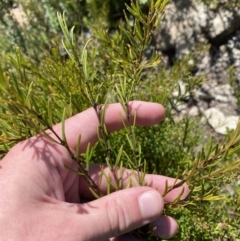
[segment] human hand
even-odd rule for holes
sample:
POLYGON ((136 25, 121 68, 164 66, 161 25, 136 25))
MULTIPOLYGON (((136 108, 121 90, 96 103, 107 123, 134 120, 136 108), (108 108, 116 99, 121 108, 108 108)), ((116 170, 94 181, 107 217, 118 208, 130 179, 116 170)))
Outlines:
MULTIPOLYGON (((62 146, 48 140, 44 135, 40 134, 22 142, 13 147, 0 163, 0 240, 45 240, 91 241, 122 240, 137 240, 126 233, 151 222, 157 229, 155 235, 164 238, 169 238, 177 232, 177 223, 172 217, 161 216, 165 202, 171 202, 182 192, 182 187, 174 189, 163 198, 161 194, 165 188, 166 179, 169 185, 173 184, 176 179, 157 175, 145 175, 146 187, 135 187, 115 192, 96 200, 93 197, 86 182, 77 174, 64 167, 69 166, 76 171, 79 165, 71 159, 67 150, 62 146)), ((86 150, 88 143, 92 145, 97 141, 97 130, 98 122, 95 110, 91 108, 70 118, 65 123, 65 130, 67 141, 71 149, 75 150, 78 137, 81 132, 81 153, 86 150)), ((133 119, 134 111, 137 113, 136 126, 147 126, 156 124, 164 118, 164 109, 160 104, 137 101, 129 103, 130 119, 133 119)), ((105 122, 109 133, 123 128, 122 120, 119 115, 124 116, 121 104, 112 104, 107 107, 105 122)), ((89 173, 94 181, 98 182, 100 174, 100 165, 95 164, 90 166, 89 173)), ((128 182, 130 170, 125 169, 123 173, 123 187, 128 182)), ((54 126, 54 130, 60 137, 62 134, 61 124, 54 126)), ((106 193, 107 182, 105 179, 100 186, 101 192, 106 193)), ((185 184, 182 198, 187 197, 189 190, 185 184)), ((110 172, 106 166, 105 172, 110 172)))

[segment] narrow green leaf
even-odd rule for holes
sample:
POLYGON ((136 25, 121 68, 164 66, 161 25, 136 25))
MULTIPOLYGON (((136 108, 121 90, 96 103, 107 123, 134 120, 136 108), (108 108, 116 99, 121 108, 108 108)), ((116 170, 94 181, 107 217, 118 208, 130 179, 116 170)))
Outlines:
POLYGON ((80 152, 81 142, 81 134, 79 134, 77 142, 75 154, 76 158, 76 160, 78 160, 80 156, 80 152))
POLYGON ((121 160, 119 168, 119 175, 118 184, 118 188, 121 189, 123 188, 123 163, 121 160))
POLYGON ((70 31, 70 35, 71 45, 74 46, 74 30, 75 26, 73 26, 70 31))
POLYGON ((66 22, 65 17, 65 13, 62 14, 58 12, 57 15, 58 21, 62 31, 66 40, 70 39, 69 38, 69 33, 66 22))
POLYGON ((115 168, 114 169, 118 166, 122 157, 123 150, 123 146, 122 144, 120 148, 119 148, 115 163, 115 168))
POLYGON ((101 169, 100 173, 99 186, 100 188, 101 186, 104 174, 104 165, 100 165, 100 171, 101 169))
POLYGON ((61 144, 59 142, 52 137, 45 131, 42 132, 45 137, 52 142, 59 144, 61 144))
POLYGON ((92 40, 92 38, 90 38, 86 43, 82 51, 81 59, 82 67, 83 65, 83 70, 85 81, 88 81, 88 69, 87 65, 88 67, 87 54, 87 47, 92 40))
POLYGON ((104 104, 105 105, 101 105, 101 109, 99 114, 100 116, 100 123, 104 130, 106 135, 108 135, 107 129, 105 124, 106 110, 107 112, 108 103, 107 105, 108 100, 106 100, 104 104))
POLYGON ((90 186, 89 189, 93 196, 97 199, 101 198, 100 197, 90 186))
POLYGON ((91 147, 90 143, 88 143, 87 149, 85 153, 85 159, 86 165, 85 169, 88 171, 89 171, 90 163, 94 152, 94 148, 91 147))
MULTIPOLYGON (((142 157, 141 159, 142 155, 141 145, 139 142, 138 147, 138 166, 140 167, 142 164, 142 157)), ((145 163, 144 161, 143 165, 145 163)))
POLYGON ((111 192, 111 179, 110 174, 106 176, 107 180, 107 194, 110 194, 111 192))
POLYGON ((136 20, 135 23, 134 29, 136 34, 137 34, 138 37, 140 41, 143 41, 143 37, 144 39, 141 27, 139 21, 136 20))
POLYGON ((80 171, 77 171, 66 165, 64 165, 64 167, 72 172, 77 174, 81 176, 81 175, 85 175, 84 174, 79 172, 80 171))
POLYGON ((52 107, 52 100, 50 97, 48 100, 48 123, 51 128, 53 124, 52 107))
POLYGON ((147 173, 146 172, 147 164, 146 160, 144 160, 143 167, 143 171, 141 173, 141 178, 140 183, 143 187, 144 185, 145 187, 146 183, 145 177, 147 173))
POLYGON ((108 155, 105 159, 106 162, 109 169, 112 170, 112 166, 110 162, 108 155))
POLYGON ((123 150, 123 153, 127 159, 128 168, 133 169, 131 168, 135 168, 135 166, 132 160, 127 153, 123 150))
POLYGON ((0 89, 5 92, 7 92, 7 81, 4 75, 3 69, 2 68, 0 64, 0 89))
POLYGON ((66 133, 65 132, 65 127, 66 113, 66 109, 64 108, 62 116, 61 125, 62 123, 62 139, 65 145, 66 144, 67 145, 66 133))
POLYGON ((165 197, 168 192, 169 187, 168 184, 168 180, 166 179, 165 183, 165 187, 163 193, 161 194, 163 198, 164 197, 165 197))
POLYGON ((75 58, 75 57, 66 46, 65 42, 63 41, 65 40, 62 40, 62 44, 69 57, 70 57, 75 64, 77 64, 77 62, 75 58))
POLYGON ((120 99, 120 102, 124 102, 124 98, 122 93, 119 88, 117 84, 115 86, 116 93, 117 91, 117 95, 120 99))
POLYGON ((131 139, 130 138, 128 134, 126 134, 126 137, 128 142, 131 149, 132 150, 134 150, 133 144, 131 139))

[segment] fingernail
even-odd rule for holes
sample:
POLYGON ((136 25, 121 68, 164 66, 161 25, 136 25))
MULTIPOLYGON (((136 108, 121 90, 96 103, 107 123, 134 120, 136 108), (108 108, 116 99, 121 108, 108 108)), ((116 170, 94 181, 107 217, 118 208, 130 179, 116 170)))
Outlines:
POLYGON ((139 198, 139 205, 141 210, 142 216, 142 217, 145 221, 147 223, 153 219, 159 216, 162 211, 163 207, 163 202, 160 196, 157 192, 158 191, 150 191, 143 193, 139 198))

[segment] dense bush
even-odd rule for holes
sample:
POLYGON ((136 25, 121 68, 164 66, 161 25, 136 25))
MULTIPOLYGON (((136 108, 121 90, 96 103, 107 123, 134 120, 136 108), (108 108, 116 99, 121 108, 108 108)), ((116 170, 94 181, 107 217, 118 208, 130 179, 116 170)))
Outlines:
MULTIPOLYGON (((125 104, 134 99, 158 102, 165 106, 167 113, 166 120, 157 126, 145 128, 127 128, 117 133, 109 134, 104 132, 104 121, 98 124, 103 129, 102 138, 96 146, 89 150, 93 154, 74 157, 79 164, 93 162, 105 161, 111 166, 111 162, 136 170, 181 178, 189 185, 192 191, 186 201, 177 200, 164 208, 166 213, 176 217, 180 225, 180 232, 171 240, 239 240, 240 210, 240 194, 239 181, 240 161, 239 156, 240 126, 223 140, 217 140, 206 137, 200 128, 200 119, 191 119, 186 117, 178 121, 173 114, 173 111, 186 94, 179 91, 178 96, 172 96, 173 91, 178 89, 178 79, 185 80, 187 93, 203 81, 203 77, 195 77, 191 74, 194 67, 189 65, 189 60, 202 49, 197 49, 187 57, 175 63, 171 69, 165 69, 158 54, 153 51, 148 59, 145 55, 151 41, 152 30, 159 24, 167 0, 149 1, 148 5, 142 0, 139 4, 112 0, 104 1, 97 0, 87 1, 76 0, 70 1, 40 0, 42 1, 20 1, 26 16, 26 22, 20 26, 9 13, 15 1, 1 1, 1 20, 0 53, 3 61, 0 71, 0 153, 2 157, 16 143, 38 133, 91 106, 96 108, 96 104, 120 101, 126 114, 129 112, 125 104), (234 195, 225 190, 228 184, 234 191, 234 195), (127 12, 123 18, 123 7, 127 12), (111 158, 107 155, 111 149, 111 158)), ((148 236, 144 240, 155 240, 156 238, 148 236)), ((166 187, 166 193, 170 190, 175 187, 166 187)), ((140 237, 142 231, 138 230, 140 237)))

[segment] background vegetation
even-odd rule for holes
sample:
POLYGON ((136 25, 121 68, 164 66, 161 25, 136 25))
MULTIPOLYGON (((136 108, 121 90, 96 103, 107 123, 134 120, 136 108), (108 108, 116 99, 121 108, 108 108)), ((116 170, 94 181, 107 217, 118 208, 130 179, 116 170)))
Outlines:
MULTIPOLYGON (((178 85, 178 79, 184 80, 187 86, 186 92, 201 84, 205 77, 193 77, 194 66, 189 66, 189 60, 206 46, 202 46, 180 61, 176 61, 171 69, 166 69, 162 63, 160 55, 149 49, 152 31, 160 22, 167 1, 162 0, 129 2, 131 1, 97 0, 59 0, 44 0, 14 1, 2 0, 0 4, 0 55, 1 59, 0 80, 0 152, 1 159, 12 146, 22 140, 41 132, 55 124, 91 106, 97 110, 97 104, 121 101, 126 114, 128 113, 127 103, 134 99, 158 102, 166 107, 167 115, 166 120, 157 126, 146 128, 128 128, 110 135, 104 131, 104 120, 99 122, 99 127, 102 132, 99 143, 85 155, 77 156, 72 153, 79 165, 105 161, 112 168, 116 164, 128 167, 134 170, 165 175, 183 179, 191 188, 191 193, 186 201, 177 200, 165 207, 165 213, 174 216, 179 222, 180 228, 179 233, 171 240, 240 240, 240 192, 239 183, 240 161, 239 156, 240 126, 223 140, 215 139, 205 135, 200 128, 200 118, 191 119, 186 117, 178 121, 174 116, 173 111, 186 94, 181 92, 178 85), (21 6, 25 17, 20 25, 11 13, 15 6, 21 6), (175 89, 179 89, 178 97, 171 95, 175 89)), ((141 229, 133 233, 145 240, 157 240, 154 236, 141 229)), ((166 193, 170 190, 175 187, 166 187, 166 193)), ((98 195, 97 190, 92 190, 98 195)))

